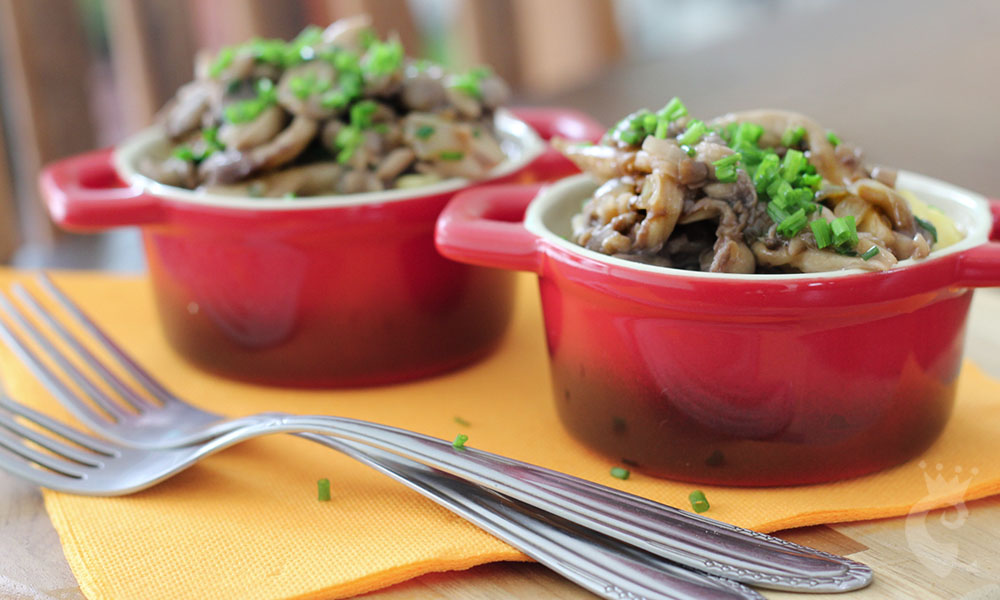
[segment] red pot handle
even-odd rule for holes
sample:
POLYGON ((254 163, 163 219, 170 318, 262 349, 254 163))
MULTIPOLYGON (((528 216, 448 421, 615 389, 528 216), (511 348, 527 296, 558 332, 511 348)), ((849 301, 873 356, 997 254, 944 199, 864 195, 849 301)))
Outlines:
POLYGON ((437 222, 435 240, 439 252, 444 256, 460 262, 489 267, 539 272, 541 267, 538 245, 539 238, 523 226, 524 211, 544 184, 523 185, 505 184, 475 187, 455 195, 441 214, 437 222))
POLYGON ((138 225, 161 221, 163 217, 161 203, 157 198, 122 182, 114 169, 111 149, 104 149, 70 157, 53 163, 44 168, 40 176, 40 186, 52 219, 60 226, 72 230, 96 230, 125 225, 138 225))
POLYGON ((959 285, 974 287, 989 287, 1000 286, 1000 200, 989 200, 990 206, 994 221, 990 237, 991 241, 980 245, 963 252, 959 258, 959 285))
POLYGON ((993 218, 993 227, 991 231, 990 238, 991 240, 1000 242, 1000 199, 992 199, 988 200, 993 218))
MULTIPOLYGON (((584 113, 573 109, 563 108, 529 107, 518 107, 510 110, 513 115, 535 129, 543 139, 548 140, 554 137, 561 137, 565 139, 596 142, 604 135, 607 128, 584 113)), ((531 181, 553 181, 579 172, 578 168, 554 148, 548 147, 544 153, 533 161, 526 171, 525 179, 531 181)))

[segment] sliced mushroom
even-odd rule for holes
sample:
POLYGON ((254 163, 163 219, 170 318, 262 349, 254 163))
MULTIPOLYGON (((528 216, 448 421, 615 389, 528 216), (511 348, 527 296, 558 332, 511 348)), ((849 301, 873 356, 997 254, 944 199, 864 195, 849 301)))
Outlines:
POLYGON ((253 147, 258 146, 270 140, 281 131, 285 118, 284 113, 278 106, 270 106, 263 111, 253 120, 245 123, 235 124, 226 122, 219 127, 218 138, 226 147, 241 151, 245 151, 253 147))
POLYGON ((291 123, 274 138, 270 141, 249 151, 250 159, 256 170, 262 170, 275 168, 289 162, 299 155, 309 144, 318 131, 319 126, 317 121, 304 117, 299 116, 294 118, 291 123))

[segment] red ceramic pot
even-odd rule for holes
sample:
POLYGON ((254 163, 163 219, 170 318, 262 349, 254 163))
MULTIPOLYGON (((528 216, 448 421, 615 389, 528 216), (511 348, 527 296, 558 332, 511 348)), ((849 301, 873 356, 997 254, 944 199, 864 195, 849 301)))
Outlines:
MULTIPOLYGON (((140 225, 160 319, 171 344, 195 364, 219 374, 264 383, 300 386, 345 386, 378 384, 420 377, 458 367, 485 355, 496 345, 507 324, 512 302, 512 273, 460 264, 442 258, 433 247, 433 227, 439 212, 456 191, 473 186, 465 180, 451 180, 423 188, 292 200, 213 196, 159 184, 137 173, 136 160, 166 143, 158 130, 150 129, 130 139, 114 150, 81 155, 52 164, 44 170, 40 181, 53 220, 70 230, 96 230, 125 225, 140 225)), ((535 181, 559 178, 576 170, 541 140, 555 134, 576 139, 596 139, 605 129, 583 115, 569 110, 522 109, 498 114, 497 123, 509 159, 494 171, 491 181, 535 181)))
POLYGON ((780 275, 728 275, 684 271, 640 264, 591 252, 567 240, 571 217, 596 186, 587 176, 571 177, 549 187, 504 186, 474 190, 458 195, 439 218, 436 243, 445 256, 473 264, 538 273, 555 404, 568 432, 590 447, 653 475, 705 483, 756 486, 805 484, 861 475, 905 461, 928 447, 941 431, 951 411, 961 362, 964 328, 973 287, 1000 285, 1000 244, 988 242, 992 221, 989 204, 976 194, 917 175, 901 173, 898 183, 952 216, 967 235, 964 240, 921 261, 905 261, 886 273, 841 272, 780 275))

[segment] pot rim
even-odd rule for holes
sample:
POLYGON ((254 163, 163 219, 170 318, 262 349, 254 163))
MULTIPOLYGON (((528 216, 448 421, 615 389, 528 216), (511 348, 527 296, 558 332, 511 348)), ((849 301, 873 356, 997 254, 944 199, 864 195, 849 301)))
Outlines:
MULTIPOLYGON (((544 243, 585 259, 632 271, 646 273, 656 277, 676 279, 746 282, 788 282, 817 281, 878 273, 855 269, 809 273, 767 274, 735 274, 692 271, 641 263, 603 254, 583 247, 554 232, 545 223, 547 211, 563 203, 575 202, 577 206, 595 190, 599 183, 586 173, 565 178, 541 189, 525 211, 524 228, 541 239, 544 243)), ((897 187, 913 192, 920 199, 937 208, 934 197, 948 198, 953 210, 965 211, 964 215, 947 214, 955 220, 956 225, 965 237, 955 244, 933 252, 927 258, 902 260, 884 274, 895 272, 903 268, 923 265, 963 252, 988 241, 993 218, 987 200, 980 194, 930 177, 907 171, 898 171, 897 187)))
POLYGON ((512 160, 507 149, 508 159, 495 166, 482 181, 474 181, 463 178, 452 178, 427 186, 351 194, 312 196, 297 199, 293 202, 280 198, 257 198, 246 196, 214 194, 181 188, 160 183, 140 173, 136 166, 137 161, 154 146, 163 143, 165 137, 161 127, 153 126, 137 132, 114 148, 112 163, 117 174, 130 187, 160 198, 180 203, 225 209, 261 211, 284 211, 347 207, 403 201, 452 193, 471 186, 510 175, 522 169, 542 155, 547 145, 533 128, 506 109, 498 109, 494 116, 502 145, 515 145, 519 154, 512 160))

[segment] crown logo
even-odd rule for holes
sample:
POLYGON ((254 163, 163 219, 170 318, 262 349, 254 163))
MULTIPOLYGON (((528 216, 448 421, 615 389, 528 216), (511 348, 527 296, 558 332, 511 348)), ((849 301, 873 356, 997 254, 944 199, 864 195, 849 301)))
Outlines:
POLYGON ((936 464, 932 474, 932 470, 928 469, 927 461, 921 461, 918 466, 923 470, 924 479, 928 492, 928 497, 937 499, 946 498, 960 500, 964 498, 973 478, 979 473, 978 467, 968 470, 969 476, 963 479, 963 466, 956 466, 953 470, 953 475, 946 477, 944 465, 940 463, 936 464))

